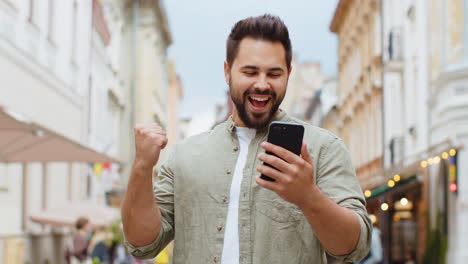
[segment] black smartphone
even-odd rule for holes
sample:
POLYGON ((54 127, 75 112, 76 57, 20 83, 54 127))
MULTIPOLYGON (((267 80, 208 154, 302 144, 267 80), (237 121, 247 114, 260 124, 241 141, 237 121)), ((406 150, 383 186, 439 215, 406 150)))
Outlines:
MULTIPOLYGON (((283 122, 275 121, 270 124, 268 134, 268 142, 286 149, 290 151, 299 156, 301 152, 301 149, 303 140, 304 128, 302 125, 295 123, 283 122)), ((270 181, 276 181, 268 176, 262 174, 261 177, 262 179, 270 181)), ((274 167, 267 163, 264 163, 264 165, 274 168, 274 167)), ((275 155, 269 152, 266 152, 268 154, 275 155)))

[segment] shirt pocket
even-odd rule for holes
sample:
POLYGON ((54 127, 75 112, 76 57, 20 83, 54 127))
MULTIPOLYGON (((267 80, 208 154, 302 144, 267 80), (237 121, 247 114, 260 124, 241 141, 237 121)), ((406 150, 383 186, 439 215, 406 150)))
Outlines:
POLYGON ((301 211, 294 205, 283 200, 276 199, 274 200, 261 200, 256 203, 256 209, 253 248, 254 255, 253 258, 253 263, 266 263, 273 264, 294 263, 303 264, 304 246, 303 240, 298 230, 303 216, 301 211))
POLYGON ((283 223, 294 223, 300 221, 303 216, 302 212, 294 205, 283 200, 279 200, 275 199, 270 201, 265 200, 257 202, 257 211, 262 214, 266 216, 272 220, 276 222, 283 223))

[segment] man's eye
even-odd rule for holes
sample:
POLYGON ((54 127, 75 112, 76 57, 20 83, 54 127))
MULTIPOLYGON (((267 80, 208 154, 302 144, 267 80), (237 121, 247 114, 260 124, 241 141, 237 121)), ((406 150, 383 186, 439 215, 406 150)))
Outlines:
POLYGON ((269 76, 274 77, 278 77, 282 74, 276 73, 270 73, 269 76))
POLYGON ((257 73, 255 72, 243 72, 247 75, 254 75, 257 73))

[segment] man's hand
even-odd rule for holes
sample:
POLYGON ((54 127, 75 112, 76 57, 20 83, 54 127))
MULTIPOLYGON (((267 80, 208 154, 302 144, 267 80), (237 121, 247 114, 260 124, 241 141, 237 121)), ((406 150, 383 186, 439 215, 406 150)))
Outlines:
POLYGON ((155 123, 148 124, 137 124, 134 128, 135 140, 135 144, 136 152, 134 165, 139 167, 146 168, 153 168, 156 164, 159 158, 160 153, 161 149, 164 149, 167 143, 167 139, 166 134, 160 126, 155 123))
POLYGON ((280 197, 289 202, 301 207, 306 203, 306 197, 304 194, 309 193, 315 189, 314 172, 311 158, 305 143, 302 144, 301 153, 301 157, 283 148, 264 141, 260 146, 267 151, 273 153, 279 157, 265 153, 261 153, 258 157, 259 160, 267 163, 274 167, 274 168, 261 164, 256 168, 260 173, 275 179, 275 182, 263 180, 261 177, 257 177, 256 182, 261 186, 277 193, 280 197))
POLYGON ((122 205, 122 220, 124 232, 129 242, 135 246, 144 246, 149 244, 156 239, 160 231, 162 218, 161 214, 153 193, 152 174, 153 168, 158 161, 161 149, 165 147, 167 143, 166 134, 159 125, 153 123, 151 124, 137 124, 134 128, 136 153, 131 175, 122 205))
POLYGON ((330 200, 327 196, 323 194, 315 184, 312 161, 305 142, 302 145, 300 157, 285 149, 264 141, 261 145, 265 150, 275 154, 279 157, 263 153, 258 156, 259 160, 270 164, 273 168, 260 164, 257 169, 259 172, 276 180, 275 182, 266 181, 257 176, 256 182, 261 186, 273 191, 285 200, 298 206, 303 213, 318 238, 327 251, 335 255, 345 255, 351 253, 357 246, 358 240, 360 236, 360 223, 356 214, 348 208, 342 207, 330 200))

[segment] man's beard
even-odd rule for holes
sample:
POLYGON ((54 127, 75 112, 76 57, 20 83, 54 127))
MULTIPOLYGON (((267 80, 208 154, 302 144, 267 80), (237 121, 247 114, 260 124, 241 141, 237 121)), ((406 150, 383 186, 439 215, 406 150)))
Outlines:
POLYGON ((237 96, 233 90, 232 83, 229 79, 229 85, 231 98, 235 106, 240 119, 247 127, 251 128, 260 129, 264 128, 269 125, 284 98, 284 93, 278 97, 276 93, 272 90, 262 91, 258 89, 249 89, 244 92, 242 96, 237 96), (269 111, 262 113, 252 113, 247 110, 247 103, 249 95, 269 95, 270 97, 268 104, 271 104, 271 107, 269 111))

